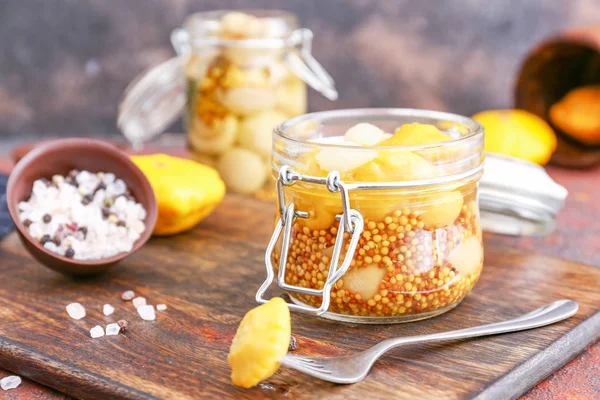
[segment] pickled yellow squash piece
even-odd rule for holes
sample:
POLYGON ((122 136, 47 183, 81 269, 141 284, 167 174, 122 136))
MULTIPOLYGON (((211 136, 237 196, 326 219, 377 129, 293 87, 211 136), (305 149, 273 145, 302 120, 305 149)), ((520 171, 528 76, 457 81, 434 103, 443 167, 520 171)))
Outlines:
POLYGON ((436 174, 436 169, 430 162, 416 153, 404 150, 380 150, 378 158, 374 161, 378 164, 388 177, 387 181, 391 180, 404 181, 423 179, 434 177, 436 174))
POLYGON ((459 215, 462 209, 463 203, 463 197, 460 191, 444 191, 428 197, 423 198, 425 212, 420 217, 427 227, 440 227, 453 224, 456 219, 459 215))
POLYGON ((232 371, 231 376, 233 384, 241 387, 250 388, 273 375, 280 366, 280 360, 287 354, 291 336, 291 324, 289 308, 284 300, 278 296, 268 302, 249 311, 243 318, 233 339, 228 357, 228 361, 232 371))
POLYGON ((147 177, 155 193, 158 205, 158 216, 153 235, 171 235, 190 229, 211 213, 224 197, 225 191, 225 185, 214 168, 189 160, 170 156, 163 154, 153 154, 155 155, 131 156, 133 161, 147 177))
POLYGON ((432 125, 428 124, 410 123, 412 124, 405 124, 397 129, 393 136, 378 143, 377 146, 405 146, 429 144, 446 141, 451 139, 451 137, 442 133, 439 129, 432 125))
MULTIPOLYGON (((397 129, 394 135, 378 144, 380 146, 414 146, 431 144, 445 142, 453 138, 443 133, 436 127, 430 124, 411 123, 403 125, 397 129)), ((437 148, 424 150, 418 154, 430 162, 436 163, 441 160, 446 160, 459 157, 458 149, 454 148, 450 149, 437 148)))

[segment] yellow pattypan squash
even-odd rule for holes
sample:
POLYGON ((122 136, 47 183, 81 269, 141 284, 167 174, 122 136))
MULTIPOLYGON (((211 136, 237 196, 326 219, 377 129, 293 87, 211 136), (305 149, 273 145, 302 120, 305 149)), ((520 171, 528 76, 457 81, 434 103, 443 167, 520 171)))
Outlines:
POLYGON ((545 165, 550 159, 557 145, 557 140, 553 129, 541 118, 527 111, 514 109, 508 110, 493 110, 476 113, 473 118, 482 124, 485 129, 485 150, 509 155, 541 165, 545 165))
POLYGON ((231 368, 231 380, 235 385, 246 388, 250 388, 273 375, 280 366, 280 360, 287 354, 291 337, 291 321, 289 309, 283 298, 276 297, 249 311, 243 318, 233 339, 228 357, 228 362, 231 368))
POLYGON ((158 206, 158 218, 153 233, 157 235, 169 235, 179 233, 190 229, 211 213, 223 198, 225 193, 225 186, 218 173, 215 169, 191 160, 174 157, 163 154, 132 156, 132 160, 144 173, 150 182, 156 195, 158 206))

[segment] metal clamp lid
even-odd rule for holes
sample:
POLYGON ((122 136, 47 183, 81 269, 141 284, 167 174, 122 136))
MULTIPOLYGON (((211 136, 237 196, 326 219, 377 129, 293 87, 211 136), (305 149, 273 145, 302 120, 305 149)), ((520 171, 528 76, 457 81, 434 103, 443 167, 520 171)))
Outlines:
POLYGON ((332 77, 316 59, 311 55, 313 34, 309 29, 298 29, 291 34, 289 42, 299 49, 299 53, 293 52, 289 52, 285 58, 291 71, 311 87, 319 92, 331 101, 338 99, 338 93, 335 87, 335 83, 332 77))
POLYGON ((135 149, 139 149, 144 144, 161 133, 179 118, 185 106, 186 101, 185 82, 183 71, 186 60, 186 57, 175 57, 145 71, 136 77, 126 88, 123 95, 118 108, 117 123, 118 128, 135 149))
POLYGON ((277 182, 278 202, 280 217, 266 250, 265 259, 267 278, 256 293, 256 301, 261 304, 269 301, 263 296, 275 279, 273 264, 271 260, 275 246, 283 231, 280 259, 278 270, 277 284, 280 288, 291 292, 322 297, 321 305, 317 308, 298 304, 288 304, 290 309, 305 313, 320 315, 328 310, 330 302, 330 294, 332 286, 346 273, 349 268, 361 234, 364 228, 364 221, 362 215, 357 211, 350 208, 348 190, 342 181, 337 171, 330 172, 326 178, 303 175, 293 171, 289 166, 283 166, 280 170, 277 182), (292 185, 299 181, 326 185, 330 192, 340 192, 344 212, 335 218, 341 222, 337 233, 327 278, 322 289, 314 289, 291 285, 285 282, 285 272, 293 222, 297 218, 310 218, 306 211, 295 210, 294 202, 286 206, 284 191, 284 187, 292 185), (341 266, 337 268, 340 259, 346 231, 351 235, 349 245, 341 266))

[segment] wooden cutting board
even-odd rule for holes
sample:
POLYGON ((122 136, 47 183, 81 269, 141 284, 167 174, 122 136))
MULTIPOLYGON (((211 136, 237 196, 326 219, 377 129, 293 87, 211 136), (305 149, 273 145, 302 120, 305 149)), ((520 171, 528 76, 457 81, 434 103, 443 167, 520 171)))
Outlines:
POLYGON ((433 319, 409 324, 372 326, 344 324, 308 316, 292 315, 293 333, 299 341, 298 354, 331 356, 362 350, 386 338, 458 329, 518 316, 557 299, 570 298, 580 302, 580 312, 568 320, 545 328, 499 336, 439 344, 413 346, 395 350, 379 361, 365 380, 357 384, 344 386, 319 381, 284 367, 264 384, 249 390, 233 387, 226 359, 231 339, 243 314, 254 305, 254 294, 264 277, 263 251, 270 235, 273 208, 271 204, 230 195, 212 216, 191 232, 170 238, 157 238, 106 275, 91 279, 73 280, 43 268, 29 257, 13 233, 0 243, 0 367, 77 397, 111 399, 224 399, 287 398, 300 399, 467 398, 506 399, 518 396, 598 339, 600 334, 600 268, 487 247, 484 273, 473 293, 455 310, 433 319), (166 303, 169 309, 158 313, 156 321, 141 321, 130 302, 120 301, 120 294, 129 288, 146 297, 150 304, 166 303), (116 336, 90 339, 89 328, 120 320, 129 320, 128 332, 116 336), (75 300, 87 308, 87 316, 78 322, 69 318, 64 307, 75 300), (105 302, 116 306, 116 312, 107 318, 101 312, 105 302))

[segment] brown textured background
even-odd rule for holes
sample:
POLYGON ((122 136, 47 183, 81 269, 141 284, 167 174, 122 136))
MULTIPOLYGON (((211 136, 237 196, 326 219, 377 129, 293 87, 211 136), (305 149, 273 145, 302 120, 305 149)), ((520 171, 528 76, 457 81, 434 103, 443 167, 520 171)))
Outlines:
POLYGON ((130 0, 116 1, 94 0, 1 0, 0 5, 0 139, 14 138, 26 135, 116 135, 115 120, 118 99, 129 81, 140 71, 173 55, 169 40, 170 30, 182 24, 186 15, 197 11, 224 8, 282 8, 297 13, 303 25, 313 30, 316 37, 314 52, 335 78, 340 92, 340 100, 332 104, 313 92, 310 97, 310 109, 315 110, 331 108, 393 106, 422 107, 471 114, 484 108, 507 107, 512 104, 512 85, 520 62, 530 47, 548 34, 568 27, 597 23, 600 19, 600 0, 457 0, 449 1, 427 0, 258 0, 254 1, 216 0, 130 0))

